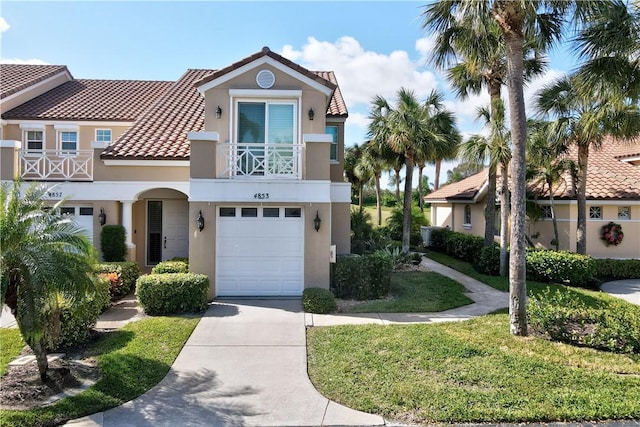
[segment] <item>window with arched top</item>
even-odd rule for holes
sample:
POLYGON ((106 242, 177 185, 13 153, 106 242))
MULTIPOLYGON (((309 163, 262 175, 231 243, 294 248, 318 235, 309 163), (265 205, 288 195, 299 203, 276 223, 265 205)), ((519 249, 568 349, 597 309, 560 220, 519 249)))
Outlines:
POLYGON ((468 204, 464 206, 464 222, 463 224, 465 228, 471 228, 471 208, 468 204))

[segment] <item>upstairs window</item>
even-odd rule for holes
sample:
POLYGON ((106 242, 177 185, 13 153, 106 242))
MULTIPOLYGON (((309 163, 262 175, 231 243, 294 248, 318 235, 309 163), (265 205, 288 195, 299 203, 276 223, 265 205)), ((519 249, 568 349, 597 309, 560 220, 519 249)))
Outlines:
POLYGON ((279 102, 238 102, 238 118, 237 127, 238 143, 257 144, 292 144, 296 141, 295 122, 295 107, 293 103, 279 102))
POLYGON ((111 129, 97 129, 96 132, 96 137, 95 141, 98 142, 105 142, 109 144, 112 142, 112 133, 111 129))
POLYGON ((39 151, 43 149, 44 145, 44 131, 29 130, 24 132, 25 145, 28 150, 39 151))
POLYGON ((338 161, 338 126, 326 126, 325 133, 331 135, 332 139, 330 151, 330 159, 333 163, 338 161))
POLYGON ((68 154, 74 154, 77 152, 78 142, 78 133, 75 131, 59 131, 59 147, 63 153, 68 154))

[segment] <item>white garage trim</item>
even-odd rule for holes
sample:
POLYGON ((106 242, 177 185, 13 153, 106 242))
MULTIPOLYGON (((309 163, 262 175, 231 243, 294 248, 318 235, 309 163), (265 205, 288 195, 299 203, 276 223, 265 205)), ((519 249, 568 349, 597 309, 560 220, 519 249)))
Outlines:
POLYGON ((301 296, 304 286, 304 210, 300 207, 256 206, 245 206, 221 205, 217 207, 216 270, 216 296, 301 296))

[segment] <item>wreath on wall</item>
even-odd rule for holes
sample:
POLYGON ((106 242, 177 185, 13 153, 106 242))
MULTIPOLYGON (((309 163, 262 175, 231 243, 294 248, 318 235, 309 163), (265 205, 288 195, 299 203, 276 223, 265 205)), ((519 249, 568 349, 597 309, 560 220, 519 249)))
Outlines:
POLYGON ((613 222, 609 222, 608 224, 602 226, 601 231, 601 240, 603 240, 607 246, 613 245, 616 246, 621 243, 624 237, 622 230, 621 225, 613 222))

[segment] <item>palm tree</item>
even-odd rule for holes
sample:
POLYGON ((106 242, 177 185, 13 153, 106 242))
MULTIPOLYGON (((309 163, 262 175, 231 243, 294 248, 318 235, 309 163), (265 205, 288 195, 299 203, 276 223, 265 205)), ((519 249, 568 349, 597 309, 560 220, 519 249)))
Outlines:
POLYGON ((593 88, 603 85, 611 89, 619 90, 622 95, 637 100, 640 96, 640 3, 636 0, 635 4, 619 0, 613 0, 606 3, 599 9, 599 13, 593 17, 576 39, 582 56, 586 61, 580 68, 578 73, 579 79, 586 88, 593 88))
POLYGON ((381 193, 380 180, 382 173, 388 165, 381 152, 386 146, 384 145, 378 145, 370 140, 364 143, 361 148, 362 155, 355 168, 355 172, 361 180, 369 179, 374 181, 376 197, 377 221, 379 227, 382 223, 381 210, 381 193))
POLYGON ((538 48, 549 46, 561 37, 563 26, 567 21, 580 22, 607 0, 588 1, 548 0, 440 0, 429 7, 431 18, 429 29, 436 34, 447 31, 456 26, 458 19, 470 19, 474 28, 482 28, 490 15, 497 23, 502 33, 506 54, 506 81, 509 94, 509 109, 511 120, 512 159, 511 168, 512 187, 511 208, 512 216, 510 266, 509 280, 510 284, 510 332, 515 335, 527 335, 525 254, 526 242, 526 161, 525 157, 526 135, 526 118, 524 97, 525 53, 526 40, 539 40, 538 48))
POLYGON ((586 220, 586 193, 588 162, 590 148, 599 149, 606 135, 622 138, 632 138, 640 133, 640 111, 637 104, 628 98, 620 98, 618 90, 603 92, 604 87, 599 86, 588 88, 580 84, 575 76, 570 76, 558 80, 554 83, 545 87, 538 95, 536 104, 541 114, 555 116, 548 128, 553 144, 568 146, 572 144, 576 145, 578 150, 577 221, 577 232, 576 253, 585 254, 587 249, 586 220))
POLYGON ((428 153, 432 151, 428 148, 447 141, 451 144, 457 143, 459 136, 455 127, 455 120, 452 114, 444 109, 442 102, 443 95, 433 90, 423 104, 418 101, 413 91, 402 88, 398 92, 398 102, 396 108, 391 108, 388 102, 382 97, 376 97, 373 102, 374 108, 381 106, 385 113, 379 116, 372 115, 372 121, 369 127, 369 134, 373 139, 386 142, 393 151, 403 155, 405 160, 405 185, 403 209, 403 236, 402 249, 405 253, 409 251, 410 245, 411 212, 413 171, 417 155, 421 152, 428 153))
POLYGON ((0 202, 2 206, 0 213, 0 303, 6 303, 15 317, 24 340, 31 348, 36 357, 41 380, 46 382, 48 365, 45 347, 45 330, 47 325, 44 314, 48 305, 54 312, 57 299, 52 297, 58 292, 64 292, 76 298, 83 298, 86 293, 95 289, 91 278, 95 257, 93 248, 78 226, 60 213, 60 202, 47 211, 43 199, 48 189, 42 184, 29 186, 21 198, 20 183, 15 181, 12 188, 6 183, 0 186, 0 202))
POLYGON ((358 195, 358 203, 361 211, 363 208, 363 188, 365 183, 362 181, 360 176, 356 171, 357 166, 361 159, 362 155, 362 150, 360 146, 356 144, 356 145, 345 148, 344 173, 347 180, 352 186, 352 192, 356 192, 358 195))

